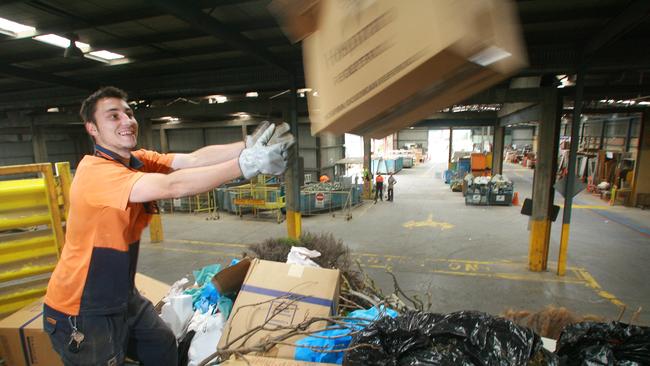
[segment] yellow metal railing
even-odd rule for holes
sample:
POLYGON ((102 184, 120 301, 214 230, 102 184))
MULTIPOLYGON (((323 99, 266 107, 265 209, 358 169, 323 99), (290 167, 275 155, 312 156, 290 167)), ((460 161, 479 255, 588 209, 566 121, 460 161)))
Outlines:
MULTIPOLYGON (((275 213, 276 220, 279 224, 284 218, 281 210, 286 206, 285 197, 281 195, 280 186, 276 184, 268 184, 269 178, 263 175, 259 175, 256 180, 249 184, 233 187, 227 189, 227 193, 235 193, 232 203, 236 210, 236 214, 243 218, 245 208, 251 210, 254 217, 259 217, 260 212, 267 211, 275 213)), ((227 194, 228 197, 232 197, 233 195, 227 194)))
POLYGON ((63 222, 67 216, 69 205, 69 189, 71 178, 69 163, 56 163, 58 175, 54 175, 51 163, 23 165, 0 167, 0 176, 7 177, 28 175, 32 177, 26 178, 0 181, 0 267, 0 318, 27 305, 44 294, 51 271, 54 269, 64 242, 63 222))

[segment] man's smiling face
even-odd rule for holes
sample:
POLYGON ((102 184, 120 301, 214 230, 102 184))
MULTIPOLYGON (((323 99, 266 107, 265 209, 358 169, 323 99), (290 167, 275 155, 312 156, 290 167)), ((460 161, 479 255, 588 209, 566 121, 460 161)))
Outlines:
POLYGON ((129 158, 131 151, 137 146, 138 123, 134 117, 133 112, 125 100, 110 97, 101 99, 97 102, 94 115, 95 119, 95 123, 89 122, 84 123, 89 134, 94 137, 96 143, 101 146, 114 152, 124 158, 129 158))

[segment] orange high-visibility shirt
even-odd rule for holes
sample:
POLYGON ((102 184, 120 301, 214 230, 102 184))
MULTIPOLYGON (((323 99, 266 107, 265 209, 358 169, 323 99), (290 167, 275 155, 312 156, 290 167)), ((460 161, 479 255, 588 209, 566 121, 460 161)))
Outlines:
POLYGON ((114 153, 98 146, 96 156, 85 156, 79 164, 70 189, 71 203, 64 246, 58 263, 50 279, 44 301, 46 305, 60 312, 75 316, 81 314, 107 314, 126 310, 128 298, 132 290, 137 261, 141 233, 150 221, 151 215, 145 208, 145 204, 129 202, 130 192, 136 181, 148 172, 169 173, 174 154, 160 154, 154 151, 140 150, 132 152, 128 165, 120 162, 114 153))

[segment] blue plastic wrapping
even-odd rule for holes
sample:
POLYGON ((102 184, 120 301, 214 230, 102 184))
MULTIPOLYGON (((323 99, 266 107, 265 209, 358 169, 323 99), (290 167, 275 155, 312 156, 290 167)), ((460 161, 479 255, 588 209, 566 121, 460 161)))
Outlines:
POLYGON ((206 282, 210 282, 211 278, 217 273, 221 270, 221 264, 213 264, 204 267, 197 271, 192 271, 196 282, 199 286, 203 286, 206 282))
POLYGON ((395 318, 398 314, 394 310, 381 306, 379 309, 375 307, 365 310, 357 310, 352 312, 343 320, 350 328, 341 329, 337 326, 333 326, 334 329, 326 330, 300 340, 296 343, 299 347, 296 348, 294 359, 301 361, 342 364, 344 355, 344 352, 319 352, 319 350, 324 350, 328 351, 347 348, 352 340, 350 333, 354 330, 359 330, 364 328, 372 322, 385 316, 389 316, 395 318))

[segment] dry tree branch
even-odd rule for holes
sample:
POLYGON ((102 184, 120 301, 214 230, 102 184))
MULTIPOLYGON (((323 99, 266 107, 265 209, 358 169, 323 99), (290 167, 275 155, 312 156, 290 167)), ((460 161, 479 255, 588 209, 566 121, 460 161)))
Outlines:
POLYGON ((399 296, 400 294, 407 300, 412 303, 415 308, 419 310, 423 310, 423 303, 418 299, 417 298, 413 299, 406 295, 399 285, 399 284, 396 277, 392 271, 388 270, 385 271, 392 277, 395 291, 394 293, 399 296))

